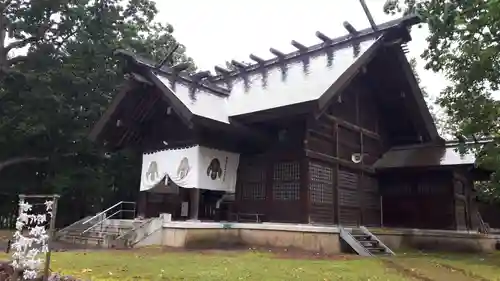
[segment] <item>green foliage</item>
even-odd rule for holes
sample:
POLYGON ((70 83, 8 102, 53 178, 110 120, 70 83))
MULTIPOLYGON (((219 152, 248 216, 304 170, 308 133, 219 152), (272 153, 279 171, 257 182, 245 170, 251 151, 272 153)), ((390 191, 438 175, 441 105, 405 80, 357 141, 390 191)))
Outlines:
MULTIPOLYGON (((498 98, 498 92, 500 84, 500 48, 498 35, 500 31, 500 0, 445 1, 423 0, 389 0, 383 8, 388 13, 417 13, 428 26, 430 33, 427 39, 428 47, 421 57, 427 61, 426 68, 444 73, 451 83, 439 96, 438 101, 450 118, 450 122, 456 125, 455 132, 470 139, 486 137, 496 140, 493 144, 487 146, 485 152, 480 158, 482 164, 500 172, 500 147, 498 143, 500 136, 500 102, 498 98)), ((492 181, 495 186, 488 191, 493 197, 498 198, 490 191, 495 190, 495 194, 499 193, 500 173, 496 172, 492 181)))
MULTIPOLYGON (((133 191, 137 190, 139 174, 133 173, 139 160, 136 154, 127 152, 113 153, 107 158, 104 152, 86 139, 91 128, 105 110, 124 78, 121 63, 112 54, 117 48, 125 48, 155 60, 161 60, 176 42, 171 25, 152 22, 158 13, 153 0, 57 0, 49 1, 7 0, 0 4, 4 12, 0 22, 0 104, 0 183, 2 190, 16 193, 23 189, 27 192, 59 192, 78 201, 79 206, 84 206, 86 200, 97 209, 118 198, 134 199, 133 191), (15 165, 3 167, 10 160, 21 160, 15 165), (17 181, 8 179, 15 172, 17 181)), ((179 46, 170 63, 183 61, 192 63, 191 59, 185 56, 185 47, 179 46)))
POLYGON ((417 71, 417 61, 415 58, 411 58, 409 62, 420 88, 428 107, 432 117, 437 127, 440 136, 446 139, 450 139, 453 134, 454 130, 454 124, 448 120, 447 116, 442 113, 438 104, 437 103, 436 98, 431 96, 427 91, 426 87, 422 85, 420 76, 417 71))

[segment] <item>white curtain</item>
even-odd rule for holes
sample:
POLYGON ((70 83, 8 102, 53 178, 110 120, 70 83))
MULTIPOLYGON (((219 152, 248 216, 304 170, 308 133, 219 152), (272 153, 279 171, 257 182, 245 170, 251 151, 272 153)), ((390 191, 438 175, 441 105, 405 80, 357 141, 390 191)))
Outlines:
POLYGON ((235 192, 237 170, 239 163, 239 154, 204 147, 200 147, 200 156, 199 160, 200 166, 198 180, 198 188, 212 190, 231 192, 235 192))
POLYGON ((194 188, 232 192, 235 192, 236 180, 236 175, 239 162, 239 154, 197 146, 187 148, 166 150, 143 155, 143 159, 141 177, 141 191, 150 190, 167 177, 170 180, 177 185, 184 188, 194 188))
POLYGON ((163 178, 167 177, 178 186, 186 188, 196 188, 198 180, 198 175, 196 171, 198 166, 198 146, 194 146, 189 148, 165 150, 150 154, 143 154, 143 160, 141 178, 141 191, 151 189, 160 182, 163 178))

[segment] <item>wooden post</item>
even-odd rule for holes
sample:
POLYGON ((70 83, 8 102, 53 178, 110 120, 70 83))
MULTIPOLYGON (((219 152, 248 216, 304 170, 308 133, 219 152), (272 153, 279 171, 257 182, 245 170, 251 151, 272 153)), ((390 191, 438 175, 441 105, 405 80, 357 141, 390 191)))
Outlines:
POLYGON ((200 189, 196 188, 192 188, 190 194, 190 220, 196 221, 198 220, 199 210, 200 193, 200 189))
POLYGON ((52 214, 50 222, 47 245, 48 250, 46 254, 45 264, 44 275, 44 279, 42 280, 48 281, 51 257, 51 250, 52 252, 51 246, 53 239, 54 235, 56 218, 59 195, 55 195, 52 197, 53 201, 52 210, 52 214))
POLYGON ((382 228, 384 226, 383 221, 383 197, 384 196, 380 195, 380 224, 382 228))

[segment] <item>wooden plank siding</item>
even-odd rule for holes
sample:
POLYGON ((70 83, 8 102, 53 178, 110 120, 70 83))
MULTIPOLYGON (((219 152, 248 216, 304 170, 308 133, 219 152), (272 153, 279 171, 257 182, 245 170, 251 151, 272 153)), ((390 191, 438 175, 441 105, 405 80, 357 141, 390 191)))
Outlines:
POLYGON ((310 223, 334 224, 335 211, 334 196, 334 184, 336 176, 335 172, 336 170, 333 165, 319 161, 315 160, 309 162, 308 169, 310 178, 309 185, 309 199, 310 205, 309 209, 310 215, 310 223))
POLYGON ((274 222, 309 223, 309 214, 307 201, 308 193, 308 161, 305 157, 304 149, 305 117, 302 116, 291 120, 278 120, 273 124, 265 124, 265 130, 276 136, 276 142, 265 150, 258 153, 248 153, 240 155, 236 193, 236 203, 233 211, 243 213, 257 213, 265 215, 265 220, 274 222))
POLYGON ((452 177, 451 171, 441 170, 432 171, 408 170, 402 170, 397 173, 389 173, 380 175, 381 190, 383 198, 384 226, 391 227, 417 228, 428 229, 447 229, 451 230, 456 229, 456 218, 460 215, 461 206, 457 208, 455 204, 452 177))
POLYGON ((453 185, 455 204, 455 223, 456 229, 461 230, 468 230, 472 229, 474 230, 478 229, 480 223, 479 223, 477 215, 478 209, 477 201, 475 199, 476 196, 474 190, 473 191, 474 185, 473 180, 466 176, 468 173, 465 171, 455 170, 453 173, 453 185))
POLYGON ((381 135, 377 105, 371 92, 360 83, 352 83, 346 90, 337 96, 327 110, 314 122, 308 122, 305 146, 306 154, 309 159, 309 189, 310 223, 337 224, 351 226, 359 225, 380 226, 380 198, 377 180, 370 166, 384 153, 383 133, 381 135), (351 156, 356 153, 363 155, 361 163, 354 163, 351 156), (320 201, 318 193, 324 196, 320 201))

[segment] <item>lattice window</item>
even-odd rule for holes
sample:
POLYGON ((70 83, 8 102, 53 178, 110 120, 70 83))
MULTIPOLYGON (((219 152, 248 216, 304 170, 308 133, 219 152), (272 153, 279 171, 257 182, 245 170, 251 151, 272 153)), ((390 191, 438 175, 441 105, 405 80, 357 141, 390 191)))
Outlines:
POLYGON ((310 194, 310 198, 311 202, 316 203, 333 203, 333 170, 331 167, 317 163, 311 162, 309 166, 310 181, 309 186, 310 194))
POLYGON ((273 198, 276 200, 300 200, 300 166, 299 162, 282 162, 274 165, 273 172, 273 198))
POLYGON ((266 200, 266 188, 265 190, 266 179, 264 166, 254 165, 240 166, 240 172, 239 183, 241 195, 241 200, 266 200))
POLYGON ((242 191, 242 199, 245 200, 265 200, 266 196, 265 191, 265 183, 244 183, 241 185, 242 191))
POLYGON ((299 162, 282 162, 274 165, 273 174, 273 178, 276 182, 276 180, 281 181, 286 181, 299 180, 300 178, 300 166, 299 162))
POLYGON ((300 183, 298 182, 284 182, 282 183, 274 183, 273 186, 273 196, 275 200, 281 200, 285 201, 298 200, 300 199, 300 183))

